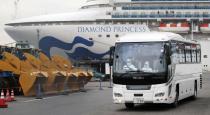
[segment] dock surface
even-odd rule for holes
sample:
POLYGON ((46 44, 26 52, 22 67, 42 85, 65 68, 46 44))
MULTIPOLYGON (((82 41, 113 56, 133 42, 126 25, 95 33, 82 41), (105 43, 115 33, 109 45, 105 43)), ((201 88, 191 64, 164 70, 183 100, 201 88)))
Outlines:
POLYGON ((160 104, 156 105, 152 104, 141 105, 137 106, 132 110, 126 109, 124 105, 118 105, 112 103, 112 89, 108 87, 110 82, 102 82, 103 90, 99 90, 99 82, 91 82, 85 87, 87 92, 72 93, 68 95, 59 95, 55 96, 45 97, 41 100, 37 99, 34 99, 34 97, 18 97, 16 102, 9 103, 9 107, 5 109, 0 109, 0 113, 6 115, 209 115, 210 111, 210 73, 204 75, 203 83, 203 88, 200 92, 196 100, 186 99, 180 102, 179 106, 176 108, 169 107, 168 105, 160 104))

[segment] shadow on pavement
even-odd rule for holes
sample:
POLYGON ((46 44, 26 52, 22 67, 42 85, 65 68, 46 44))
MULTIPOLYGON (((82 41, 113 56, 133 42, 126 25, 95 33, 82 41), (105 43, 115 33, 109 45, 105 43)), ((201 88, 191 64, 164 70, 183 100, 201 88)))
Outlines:
POLYGON ((128 109, 124 107, 124 108, 118 110, 116 111, 123 112, 141 112, 139 111, 146 112, 144 111, 149 112, 153 112, 158 111, 156 112, 161 111, 167 111, 177 109, 181 107, 192 103, 196 101, 198 101, 202 98, 196 98, 198 99, 194 100, 191 98, 187 98, 185 99, 180 101, 178 107, 176 107, 176 108, 169 104, 144 104, 134 105, 136 106, 132 109, 128 109))

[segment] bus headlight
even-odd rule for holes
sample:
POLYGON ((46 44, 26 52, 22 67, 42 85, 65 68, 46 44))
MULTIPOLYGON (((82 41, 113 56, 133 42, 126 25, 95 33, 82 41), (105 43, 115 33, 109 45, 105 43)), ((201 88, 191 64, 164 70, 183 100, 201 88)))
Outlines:
POLYGON ((117 97, 121 97, 124 96, 120 93, 114 93, 114 96, 117 97))
POLYGON ((165 94, 165 92, 159 92, 161 93, 157 93, 156 92, 155 97, 163 97, 165 94))

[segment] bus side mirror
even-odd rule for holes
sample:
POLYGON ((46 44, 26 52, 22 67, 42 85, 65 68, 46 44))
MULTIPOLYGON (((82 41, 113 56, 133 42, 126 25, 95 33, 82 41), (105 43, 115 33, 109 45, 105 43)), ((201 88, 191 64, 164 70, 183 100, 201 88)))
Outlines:
POLYGON ((113 64, 114 55, 115 47, 113 46, 111 47, 110 48, 110 52, 109 65, 112 66, 113 64))
POLYGON ((171 78, 172 74, 172 69, 171 65, 168 65, 168 80, 171 78))
POLYGON ((164 47, 164 53, 166 57, 166 61, 169 66, 171 63, 171 53, 170 46, 165 44, 164 47))

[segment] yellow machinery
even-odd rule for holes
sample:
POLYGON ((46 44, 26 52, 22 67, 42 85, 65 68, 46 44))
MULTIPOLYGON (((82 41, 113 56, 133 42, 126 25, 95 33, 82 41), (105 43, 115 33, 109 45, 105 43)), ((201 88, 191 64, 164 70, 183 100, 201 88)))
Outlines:
POLYGON ((16 75, 11 72, 15 71, 15 69, 10 65, 6 62, 5 62, 2 60, 0 60, 0 88, 16 87, 20 86, 19 85, 17 81, 18 81, 18 79, 16 75))
POLYGON ((86 71, 82 69, 77 68, 73 68, 72 65, 69 60, 66 59, 58 55, 55 55, 51 57, 53 62, 59 67, 66 71, 68 75, 68 79, 67 77, 66 82, 67 83, 71 90, 77 90, 84 86, 92 77, 92 76, 91 72, 86 71))
POLYGON ((18 81, 19 80, 19 76, 20 72, 15 68, 15 65, 12 65, 5 61, 4 52, 9 51, 7 52, 12 51, 11 48, 6 47, 4 46, 0 46, 0 88, 6 89, 7 88, 12 87, 16 89, 14 89, 15 93, 19 92, 19 89, 18 88, 20 85, 18 81))
POLYGON ((78 77, 79 76, 74 73, 72 73, 72 65, 67 59, 67 61, 62 57, 58 55, 55 55, 51 57, 52 62, 58 67, 65 71, 66 73, 67 79, 66 77, 65 84, 66 82, 65 86, 66 84, 68 88, 69 87, 70 90, 74 91, 79 90, 78 79, 77 79, 78 77), (71 74, 74 74, 74 76, 71 76, 71 74))
POLYGON ((42 91, 44 91, 44 87, 49 77, 49 74, 45 71, 41 69, 41 61, 36 58, 36 57, 29 53, 24 53, 24 55, 26 59, 22 61, 23 64, 21 66, 22 71, 23 71, 20 76, 20 83, 22 87, 24 94, 34 95, 38 89, 37 90, 38 85, 42 85, 41 86, 42 91), (25 89, 26 87, 28 91, 29 92, 24 92, 23 85, 25 89))
POLYGON ((41 63, 38 61, 34 59, 34 57, 29 54, 25 53, 24 54, 19 50, 16 49, 12 51, 14 52, 8 53, 10 52, 4 52, 3 55, 4 59, 3 60, 13 67, 13 71, 19 78, 19 82, 23 92, 25 96, 28 96, 35 95, 36 91, 37 84, 43 85, 46 81, 48 76, 46 72, 40 71, 40 69, 39 67, 41 63), (19 54, 21 55, 18 55, 19 54), (23 59, 20 59, 21 58, 23 59))
POLYGON ((66 71, 59 67, 48 58, 44 53, 40 52, 39 55, 39 60, 40 60, 42 64, 41 65, 41 69, 45 71, 47 71, 47 72, 49 75, 45 88, 48 94, 49 93, 56 93, 61 91, 64 90, 65 80, 67 79, 67 75, 66 71))
POLYGON ((87 71, 83 69, 79 68, 73 68, 71 62, 68 60, 58 55, 52 56, 54 57, 49 58, 43 53, 39 51, 34 49, 30 49, 27 45, 28 44, 23 44, 24 48, 18 47, 22 49, 3 47, 3 49, 0 45, 0 88, 16 88, 16 92, 20 91, 21 88, 21 92, 26 96, 30 96, 35 95, 37 90, 37 86, 41 86, 41 90, 48 94, 49 93, 56 93, 65 90, 66 86, 71 90, 73 91, 77 91, 81 89, 92 77, 93 75, 91 71, 87 71))

